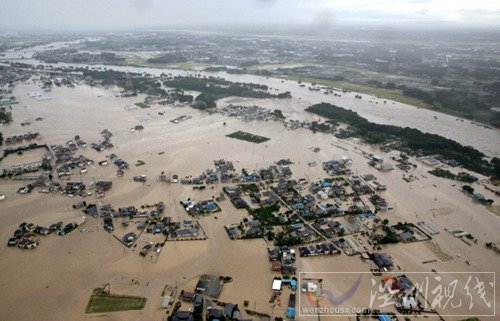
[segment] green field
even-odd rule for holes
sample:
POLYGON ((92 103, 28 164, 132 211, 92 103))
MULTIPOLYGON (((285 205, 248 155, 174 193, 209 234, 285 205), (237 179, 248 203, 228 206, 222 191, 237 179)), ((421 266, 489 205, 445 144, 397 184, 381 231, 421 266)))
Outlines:
POLYGON ((321 85, 355 92, 377 96, 378 98, 391 100, 422 108, 430 108, 432 107, 420 100, 412 97, 405 96, 400 89, 396 89, 380 88, 373 86, 345 81, 337 81, 317 78, 309 77, 304 77, 296 75, 286 75, 285 78, 289 80, 293 80, 314 83, 321 85))
POLYGON ((119 311, 136 310, 140 310, 144 308, 146 302, 146 298, 142 297, 130 296, 126 295, 104 294, 101 288, 96 288, 90 298, 85 313, 93 313, 112 312, 119 311))
POLYGON ((121 63, 121 64, 129 66, 142 67, 146 67, 166 69, 172 69, 191 70, 197 66, 206 66, 203 64, 195 64, 189 61, 180 63, 153 63, 149 62, 145 59, 142 58, 135 55, 126 55, 125 58, 125 62, 121 63))
POLYGON ((147 104, 143 102, 137 102, 139 103, 135 103, 135 105, 141 108, 147 108, 151 107, 147 104))
POLYGON ((238 131, 225 136, 232 138, 238 139, 258 144, 270 140, 270 138, 252 134, 247 132, 239 131, 238 131))

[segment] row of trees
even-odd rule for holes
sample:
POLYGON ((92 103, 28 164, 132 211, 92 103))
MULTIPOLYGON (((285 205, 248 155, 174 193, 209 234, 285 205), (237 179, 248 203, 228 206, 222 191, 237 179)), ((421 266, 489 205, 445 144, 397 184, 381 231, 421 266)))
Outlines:
POLYGON ((12 123, 12 116, 10 112, 8 111, 3 107, 1 108, 0 109, 0 123, 5 124, 9 124, 11 121, 12 123))
MULTIPOLYGON (((4 107, 0 108, 0 123, 3 124, 9 124, 11 121, 12 123, 12 117, 11 113, 6 110, 4 107)), ((0 145, 2 145, 4 140, 3 137, 3 135, 0 131, 0 145)))
POLYGON ((287 92, 274 95, 268 92, 268 86, 264 85, 249 83, 229 82, 224 79, 212 77, 206 78, 202 78, 186 76, 179 76, 162 82, 167 87, 175 88, 178 90, 188 90, 202 92, 195 99, 194 108, 203 109, 207 109, 216 107, 216 100, 231 96, 255 98, 291 98, 291 94, 287 92))
POLYGON ((434 134, 424 133, 417 129, 406 127, 406 128, 390 125, 375 124, 360 116, 355 112, 326 103, 320 103, 309 107, 305 110, 327 118, 333 121, 348 124, 351 130, 358 136, 373 144, 383 143, 389 140, 396 140, 401 141, 403 145, 414 151, 424 155, 440 154, 446 158, 455 160, 468 169, 486 175, 491 175, 498 171, 499 162, 493 162, 489 163, 483 159, 485 155, 471 146, 464 146, 450 139, 434 134))

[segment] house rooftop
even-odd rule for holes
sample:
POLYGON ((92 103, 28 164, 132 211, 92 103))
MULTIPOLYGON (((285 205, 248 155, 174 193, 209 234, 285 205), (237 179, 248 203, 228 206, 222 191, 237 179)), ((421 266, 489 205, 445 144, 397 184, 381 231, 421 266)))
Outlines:
POLYGON ((212 275, 202 275, 199 280, 196 286, 196 292, 200 293, 205 294, 208 296, 215 298, 219 297, 220 294, 222 290, 222 285, 220 279, 220 277, 212 275))
POLYGON ((173 321, 194 321, 194 318, 192 312, 188 311, 178 311, 173 315, 172 320, 173 321))

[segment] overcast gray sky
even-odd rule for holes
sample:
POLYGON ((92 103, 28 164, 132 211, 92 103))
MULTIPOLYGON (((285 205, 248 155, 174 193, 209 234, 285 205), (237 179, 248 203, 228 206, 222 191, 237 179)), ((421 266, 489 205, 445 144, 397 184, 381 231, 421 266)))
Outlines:
POLYGON ((316 0, 1 0, 0 21, 0 30, 95 30, 149 28, 214 24, 227 25, 309 24, 329 27, 348 24, 365 24, 386 25, 403 24, 409 26, 429 25, 447 26, 484 27, 500 28, 500 0, 316 0))

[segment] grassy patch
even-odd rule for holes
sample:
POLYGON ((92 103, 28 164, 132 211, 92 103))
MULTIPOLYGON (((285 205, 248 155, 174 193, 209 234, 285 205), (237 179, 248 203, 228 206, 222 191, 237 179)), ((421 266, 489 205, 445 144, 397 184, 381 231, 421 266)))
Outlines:
POLYGON ((151 107, 147 104, 143 102, 137 102, 139 103, 135 103, 135 105, 141 108, 147 108, 151 107))
POLYGON ((225 136, 229 137, 242 140, 254 143, 262 143, 271 139, 269 138, 241 131, 238 131, 225 136))
POLYGON ((86 309, 86 313, 93 313, 110 312, 119 311, 136 310, 140 310, 144 308, 146 302, 146 298, 142 297, 131 296, 125 295, 107 294, 103 293, 101 288, 96 288, 90 298, 86 309))
MULTIPOLYGON (((123 64, 129 66, 146 67, 166 69, 175 69, 188 70, 192 70, 195 66, 192 62, 174 63, 155 63, 149 62, 145 59, 139 57, 135 55, 127 55, 123 64)), ((195 65, 201 67, 206 66, 203 64, 197 64, 195 65)))
POLYGON ((185 62, 177 64, 177 67, 182 70, 189 70, 193 69, 193 63, 188 61, 189 62, 185 62))

